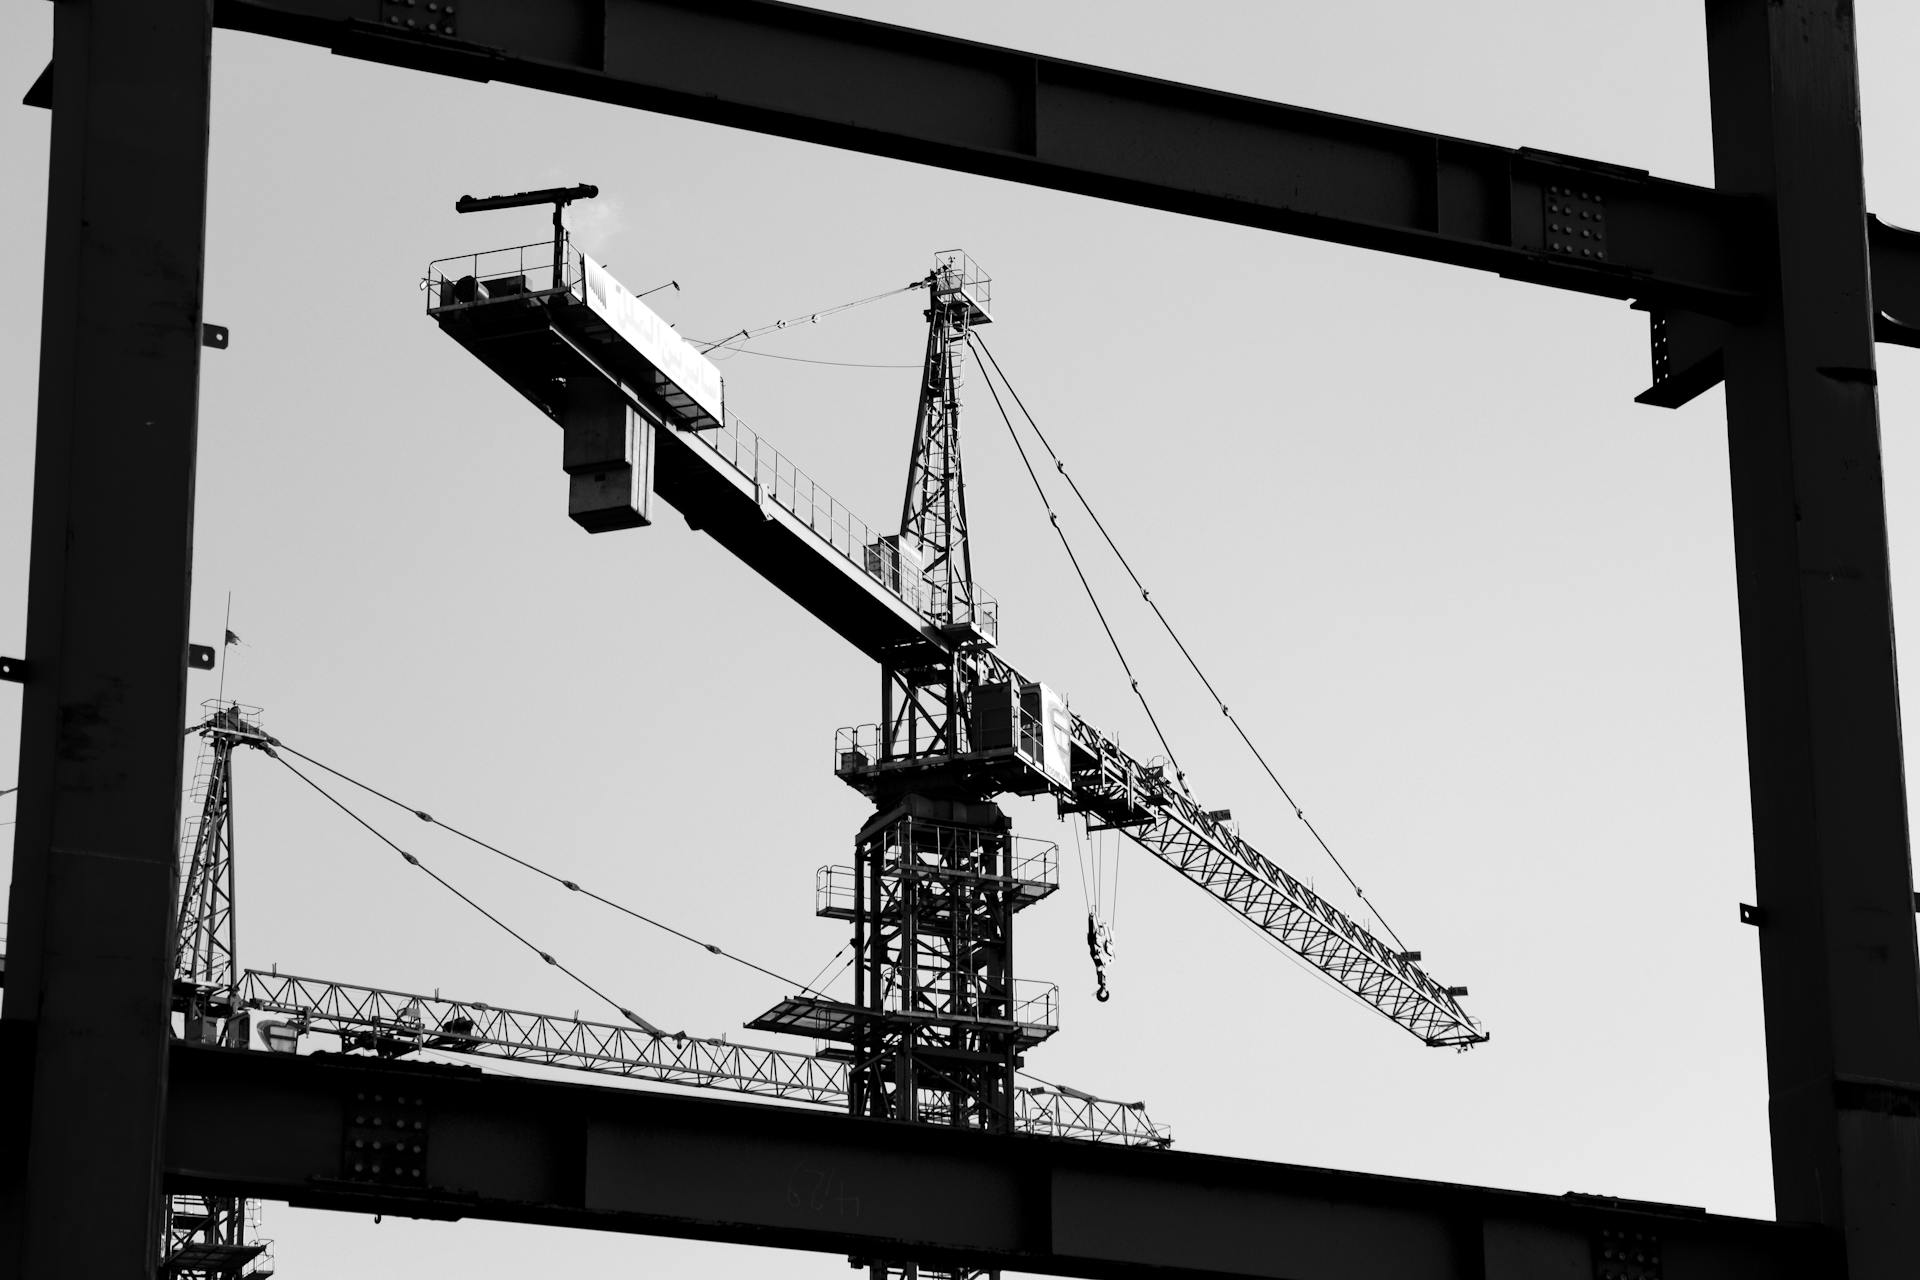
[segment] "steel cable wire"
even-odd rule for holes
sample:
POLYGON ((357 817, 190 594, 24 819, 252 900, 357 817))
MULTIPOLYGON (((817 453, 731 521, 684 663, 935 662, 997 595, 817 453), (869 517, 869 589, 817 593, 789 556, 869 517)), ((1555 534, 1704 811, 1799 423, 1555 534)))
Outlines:
POLYGON ((824 993, 807 984, 800 983, 712 943, 706 942, 515 855, 435 818, 429 813, 406 803, 276 740, 275 746, 360 789, 412 814, 418 818, 566 888, 667 933, 803 992, 824 997, 824 993))
POLYGON ((641 1029, 653 1034, 660 1034, 659 1029, 602 991, 580 974, 532 941, 395 842, 312 779, 275 753, 274 758, 297 777, 399 855, 410 865, 417 868, 478 913, 538 956, 548 965, 558 969, 641 1029))
POLYGON ((721 339, 701 344, 702 355, 720 349, 732 349, 730 343, 747 340, 800 325, 817 323, 820 318, 833 315, 891 297, 901 293, 926 286, 932 277, 922 277, 905 285, 871 296, 769 323, 753 329, 744 328, 721 339))
MULTIPOLYGON (((1059 472, 1140 594, 1243 743, 1322 850, 1340 872, 1357 897, 1403 951, 1406 945, 1340 860, 1247 733, 1187 647, 1122 552, 1002 370, 987 345, 975 335, 970 335, 998 376, 1059 472)), ((1024 463, 1027 455, 1021 450, 1024 463)))
POLYGON ((1150 723, 1180 786, 1186 791, 1186 777, 1161 727, 1121 646, 1066 534, 1012 422, 991 379, 982 377, 1006 425, 1024 466, 1054 530, 1125 674, 1150 723))

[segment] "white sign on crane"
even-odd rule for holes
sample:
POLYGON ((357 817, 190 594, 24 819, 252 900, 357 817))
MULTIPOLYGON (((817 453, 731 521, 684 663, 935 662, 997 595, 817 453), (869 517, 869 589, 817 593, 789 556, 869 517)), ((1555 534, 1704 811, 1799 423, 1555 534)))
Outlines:
POLYGON ((587 306, 656 370, 656 391, 682 419, 680 426, 691 431, 715 429, 723 422, 723 380, 716 366, 608 272, 604 266, 582 252, 587 306))

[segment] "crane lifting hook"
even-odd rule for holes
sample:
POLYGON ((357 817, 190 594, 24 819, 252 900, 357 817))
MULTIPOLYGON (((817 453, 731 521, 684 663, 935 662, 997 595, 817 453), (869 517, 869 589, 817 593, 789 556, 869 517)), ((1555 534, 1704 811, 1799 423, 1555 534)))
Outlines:
POLYGON ((1113 943, 1110 928, 1091 913, 1088 917, 1087 944, 1095 969, 1097 985, 1095 998, 1102 1003, 1108 1002, 1111 997, 1106 970, 1113 959, 1113 943))

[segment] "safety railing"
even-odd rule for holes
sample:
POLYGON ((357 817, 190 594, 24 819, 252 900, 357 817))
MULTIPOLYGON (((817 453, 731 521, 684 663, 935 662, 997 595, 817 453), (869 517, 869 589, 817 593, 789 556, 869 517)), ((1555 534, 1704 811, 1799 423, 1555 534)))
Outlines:
POLYGON ((1015 979, 1014 984, 1014 997, 1011 1021, 1022 1027, 1050 1034, 1058 1029, 1058 984, 1026 979, 1015 979))
MULTIPOLYGON (((1052 841, 1015 837, 1013 843, 1008 871, 994 877, 1034 891, 1026 895, 1035 898, 1046 896, 1044 891, 1058 888, 1058 845, 1052 841)), ((854 915, 858 900, 856 869, 850 866, 830 865, 820 867, 816 874, 816 916, 850 919, 854 915)), ((987 873, 977 864, 961 860, 953 863, 917 866, 916 871, 922 875, 986 877, 987 873)))
POLYGON ((963 618, 934 613, 926 579, 910 554, 903 555, 897 542, 878 533, 732 412, 726 412, 719 430, 689 434, 755 485, 757 495, 789 512, 839 554, 932 624, 970 624, 991 640, 997 640, 997 602, 976 587, 971 606, 962 603, 963 618))
POLYGON ((250 1245, 257 1247, 259 1251, 241 1273, 241 1280, 262 1280, 275 1274, 274 1240, 262 1237, 261 1233, 264 1228, 260 1201, 247 1199, 242 1204, 245 1238, 250 1245))
POLYGON ((881 749, 881 735, 879 725, 871 724, 842 727, 835 732, 834 767, 836 774, 841 776, 856 775, 877 764, 885 758, 881 749))
POLYGON ((816 876, 816 916, 852 918, 857 904, 857 885, 855 869, 849 866, 828 866, 819 867, 816 876))
MULTIPOLYGON (((927 755, 925 744, 910 740, 908 727, 902 724, 889 734, 878 724, 869 723, 836 729, 834 741, 834 768, 837 776, 855 776, 881 763, 927 755)), ((1011 747, 1028 760, 1038 764, 1044 757, 1044 731, 1040 718, 1024 710, 1014 709, 1011 714, 1010 733, 995 734, 990 727, 962 726, 963 751, 983 751, 1011 747)))
POLYGON ((570 237, 560 243, 558 254, 553 239, 439 259, 429 264, 422 286, 427 293, 427 312, 432 314, 565 293, 584 300, 584 267, 581 253, 573 247, 570 237))
POLYGON ((962 250, 946 250, 935 254, 934 277, 934 293, 936 301, 943 303, 962 301, 971 303, 983 317, 991 317, 991 278, 962 250))
POLYGON ((1059 883, 1058 863, 1059 847, 1055 842, 1036 839, 1015 837, 1009 877, 1023 884, 1057 887, 1059 883))
POLYGON ((947 1024, 977 1023, 1004 1026, 1010 1023, 1039 1040, 1058 1030, 1058 984, 1038 979, 1014 979, 1010 994, 990 995, 980 989, 976 979, 959 978, 966 991, 964 995, 952 991, 943 979, 938 988, 945 1007, 934 1009, 915 1003, 912 995, 897 985, 886 992, 881 1012, 947 1024))

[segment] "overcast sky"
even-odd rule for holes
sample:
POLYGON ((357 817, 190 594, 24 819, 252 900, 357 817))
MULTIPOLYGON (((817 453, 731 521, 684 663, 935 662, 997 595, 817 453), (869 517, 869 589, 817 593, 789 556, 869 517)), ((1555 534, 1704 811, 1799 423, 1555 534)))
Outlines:
MULTIPOLYGON (((1755 940, 1734 909, 1753 896, 1721 397, 1673 413, 1633 405, 1647 378, 1645 318, 1620 305, 1442 268, 495 86, 440 80, 227 32, 217 36, 206 316, 234 336, 204 361, 192 639, 216 645, 233 594, 226 686, 287 742, 472 832, 781 972, 807 977, 844 943, 844 926, 812 916, 814 869, 846 858, 867 803, 831 776, 833 730, 877 716, 874 667, 670 511, 648 529, 588 538, 567 520, 557 431, 425 318, 416 284, 430 259, 541 237, 540 210, 457 218, 454 197, 588 180, 604 194, 579 217, 581 240, 634 290, 680 281, 652 300, 687 335, 713 337, 904 285, 947 247, 967 249, 994 277, 993 349, 1146 580, 1316 824, 1437 978, 1466 986, 1494 1041, 1467 1055, 1429 1050, 1234 926, 1222 908, 1137 849, 1121 854, 1113 1002, 1094 1003, 1071 834, 1042 804, 1010 802, 1019 831, 1064 843, 1062 892, 1020 918, 1020 973, 1062 983, 1063 1031, 1029 1060, 1038 1075, 1149 1104, 1185 1149, 1551 1192, 1583 1190, 1761 1216, 1771 1212, 1755 940)), ((829 5, 1000 44, 1513 146, 1534 146, 1711 182, 1701 7, 1663 0, 1047 3, 829 5)), ((299 973, 598 1018, 593 999, 510 943, 259 756, 243 757, 237 795, 244 961, 299 973)), ((911 366, 924 343, 918 298, 903 295, 762 340, 723 364, 730 406, 875 526, 897 510, 911 431, 915 373, 764 358, 911 366)), ((976 391, 964 419, 977 577, 1001 602, 1005 653, 1145 754, 1148 734, 987 399, 976 391)), ((369 1220, 267 1207, 285 1276, 582 1273, 843 1275, 841 1258, 511 1227, 369 1220)), ((652 1022, 731 1035, 785 989, 407 825, 395 837, 652 1022)), ((5 106, 0 141, 17 197, 0 204, 19 300, 0 317, 0 653, 23 645, 47 114, 5 106)), ((1232 809, 1252 842, 1350 909, 1353 898, 1107 566, 1097 580, 1203 802, 1232 809)), ((1894 0, 1860 0, 1870 205, 1893 223, 1920 223, 1920 167, 1911 162, 1920 14, 1894 0)), ((1920 574, 1920 370, 1911 351, 1879 351, 1897 600, 1911 604, 1920 574)), ((0 9, 0 85, 15 102, 47 59, 51 5, 0 9)), ((0 684, 0 788, 14 779, 19 687, 0 684)), ((195 673, 191 701, 214 697, 219 675, 195 673)))

